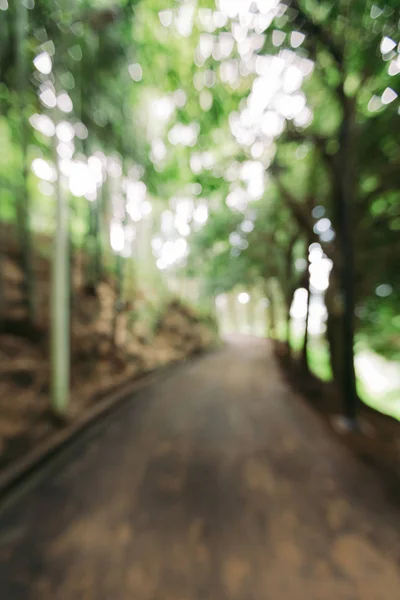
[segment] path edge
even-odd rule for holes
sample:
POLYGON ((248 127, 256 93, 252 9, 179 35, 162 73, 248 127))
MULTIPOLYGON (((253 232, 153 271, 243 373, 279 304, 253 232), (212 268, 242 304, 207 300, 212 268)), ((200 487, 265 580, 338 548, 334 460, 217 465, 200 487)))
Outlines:
POLYGON ((83 412, 81 416, 52 435, 41 443, 27 455, 14 461, 0 472, 0 505, 7 499, 8 495, 31 475, 42 467, 77 439, 94 424, 102 420, 128 401, 134 396, 162 378, 171 374, 179 367, 193 361, 193 356, 183 360, 177 361, 144 373, 136 379, 119 384, 104 392, 99 400, 83 412))

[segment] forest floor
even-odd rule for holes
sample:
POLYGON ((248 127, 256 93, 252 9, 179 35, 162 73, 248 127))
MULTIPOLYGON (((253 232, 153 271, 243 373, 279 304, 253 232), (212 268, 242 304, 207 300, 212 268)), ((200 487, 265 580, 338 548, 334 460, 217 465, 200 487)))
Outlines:
POLYGON ((342 405, 340 394, 332 382, 326 382, 316 377, 311 373, 305 374, 298 360, 288 360, 285 345, 280 342, 275 342, 275 353, 288 383, 295 393, 300 393, 335 434, 339 436, 342 442, 364 463, 374 468, 382 479, 390 494, 400 502, 400 422, 369 407, 360 400, 358 412, 359 416, 359 428, 351 432, 341 423, 342 405))
POLYGON ((247 337, 234 338, 226 347, 178 368, 160 383, 151 383, 93 431, 82 436, 58 463, 0 518, 0 597, 10 600, 138 600, 225 599, 234 600, 381 600, 383 591, 386 600, 397 600, 400 587, 400 511, 387 497, 374 473, 344 448, 309 406, 291 391, 278 369, 271 342, 247 337))

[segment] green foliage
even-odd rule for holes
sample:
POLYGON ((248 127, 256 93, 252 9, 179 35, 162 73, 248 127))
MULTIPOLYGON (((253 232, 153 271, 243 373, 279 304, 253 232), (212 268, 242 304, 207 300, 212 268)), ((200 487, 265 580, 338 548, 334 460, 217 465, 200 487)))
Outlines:
MULTIPOLYGON (((385 103, 381 99, 387 88, 400 95, 399 54, 399 0, 388 0, 382 10, 371 0, 337 1, 293 0, 282 5, 257 41, 251 25, 245 25, 233 41, 229 34, 245 18, 237 15, 216 25, 206 21, 216 8, 214 0, 200 0, 187 31, 181 32, 176 24, 185 2, 166 4, 160 0, 139 0, 38 2, 27 13, 28 27, 21 21, 15 0, 0 18, 0 153, 1 221, 16 221, 16 199, 24 188, 30 200, 29 225, 34 232, 52 232, 54 225, 54 191, 30 172, 31 161, 40 157, 56 164, 55 146, 50 139, 30 126, 21 135, 21 125, 36 113, 87 127, 88 139, 75 139, 74 156, 83 160, 95 152, 118 159, 122 172, 115 179, 108 174, 101 188, 104 198, 91 212, 85 197, 70 198, 70 237, 74 247, 101 249, 105 275, 116 268, 106 239, 114 205, 110 207, 110 198, 127 196, 122 184, 133 168, 146 185, 158 227, 163 211, 170 210, 176 220, 176 203, 181 199, 208 206, 208 222, 189 219, 190 235, 180 233, 175 223, 168 234, 172 240, 187 236, 190 249, 185 275, 201 280, 205 296, 214 296, 240 286, 267 289, 272 285, 286 314, 297 287, 308 285, 304 270, 295 267, 297 259, 307 259, 309 244, 319 242, 332 263, 330 314, 341 301, 340 267, 346 260, 340 246, 343 186, 351 188, 351 223, 355 249, 356 342, 391 358, 399 358, 399 232, 400 228, 398 119, 399 101, 385 103), (259 59, 275 60, 278 73, 285 55, 289 65, 304 65, 309 73, 295 93, 304 94, 313 117, 298 125, 292 115, 284 119, 280 136, 258 128, 265 111, 264 107, 251 126, 248 107, 263 68, 259 59), (44 107, 37 96, 45 81, 54 85, 56 94, 67 91, 74 109, 67 114, 44 107), (333 229, 331 240, 325 241, 318 233, 312 210, 321 206, 333 229), (32 61, 41 51, 50 53, 53 71, 46 75, 35 70, 32 61), (223 58, 214 50, 222 35, 232 40, 231 51, 223 58), (258 174, 250 168, 261 166, 262 192, 248 193, 258 174), (385 36, 393 39, 394 48, 383 56, 379 46, 385 36), (173 139, 176 128, 191 130, 192 140, 173 139), (212 52, 198 53, 205 34, 214 45, 212 52), (351 141, 348 149, 343 144, 343 129, 350 119, 351 141), (306 35, 299 48, 290 42, 293 31, 306 35), (286 35, 281 43, 273 40, 277 29, 286 35), (170 11, 170 23, 162 25, 162 13, 170 11), (249 35, 250 50, 241 43, 241 35, 249 35), (343 176, 343 166, 351 165, 350 176, 343 176), (223 76, 223 68, 232 69, 232 78, 223 76), (382 285, 391 293, 376 295, 382 285), (21 33, 21 44, 16 43, 16 32, 21 33), (29 76, 20 78, 25 68, 29 76)), ((268 110, 281 118, 285 101, 282 80, 276 98, 268 104, 268 110)), ((134 228, 136 224, 125 214, 121 220, 134 228)), ((273 86, 272 76, 264 90, 265 97, 273 86)))

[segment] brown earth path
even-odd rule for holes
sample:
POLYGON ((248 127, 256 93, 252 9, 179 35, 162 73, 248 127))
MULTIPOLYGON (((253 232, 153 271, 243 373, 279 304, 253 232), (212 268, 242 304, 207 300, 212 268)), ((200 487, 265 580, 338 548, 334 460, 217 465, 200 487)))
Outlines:
POLYGON ((387 500, 373 474, 346 451, 308 407, 288 389, 280 374, 268 342, 244 337, 232 339, 226 348, 178 368, 167 379, 144 390, 91 434, 79 440, 62 464, 0 517, 0 599, 5 600, 380 600, 400 600, 400 511, 387 500))

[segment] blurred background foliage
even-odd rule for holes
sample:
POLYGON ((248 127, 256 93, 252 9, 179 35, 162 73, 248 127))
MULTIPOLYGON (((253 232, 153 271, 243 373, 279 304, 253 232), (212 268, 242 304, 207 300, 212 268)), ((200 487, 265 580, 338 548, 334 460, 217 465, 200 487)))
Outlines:
MULTIPOLYGON (((29 331, 42 326, 35 255, 53 256, 49 242, 60 234, 55 218, 57 200, 68 207, 68 264, 79 264, 84 285, 94 290, 106 275, 111 277, 120 301, 129 302, 131 295, 145 289, 152 307, 170 289, 218 314, 223 331, 239 329, 238 313, 248 304, 249 315, 242 328, 286 340, 288 354, 300 355, 304 369, 335 379, 350 414, 355 401, 355 363, 364 399, 390 414, 400 416, 400 401, 393 391, 400 383, 392 363, 400 360, 400 221, 399 172, 400 14, 397 0, 377 4, 370 0, 339 1, 199 0, 94 1, 0 0, 0 222, 16 241, 14 253, 23 272, 24 309, 18 317, 29 331)), ((17 318, 2 306, 2 320, 7 326, 17 318)))

